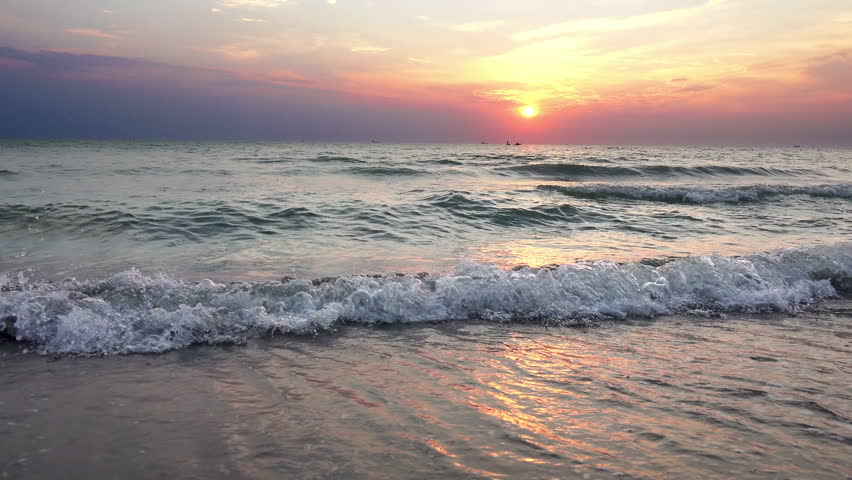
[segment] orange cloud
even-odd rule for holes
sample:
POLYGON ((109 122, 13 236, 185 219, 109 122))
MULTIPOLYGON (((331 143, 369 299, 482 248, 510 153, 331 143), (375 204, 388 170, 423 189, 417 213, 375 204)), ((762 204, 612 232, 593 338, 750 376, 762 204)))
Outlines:
POLYGON ((257 59, 262 55, 260 51, 250 48, 246 48, 239 45, 224 45, 217 48, 209 49, 209 51, 219 54, 229 59, 241 61, 257 59))
POLYGON ((118 40, 122 39, 122 37, 99 30, 95 29, 71 29, 65 30, 69 33, 76 35, 107 39, 118 40))

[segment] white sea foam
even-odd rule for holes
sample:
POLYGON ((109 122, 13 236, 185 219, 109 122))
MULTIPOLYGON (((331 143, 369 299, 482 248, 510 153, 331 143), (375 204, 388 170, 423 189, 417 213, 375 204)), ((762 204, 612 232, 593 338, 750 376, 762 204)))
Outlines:
POLYGON ((639 316, 647 317, 696 310, 761 312, 766 311, 795 312, 802 304, 836 295, 837 288, 849 289, 852 276, 852 243, 783 250, 737 258, 717 256, 683 258, 655 267, 637 263, 621 264, 605 261, 564 265, 557 268, 508 270, 464 259, 452 273, 421 276, 343 277, 315 284, 304 280, 246 283, 185 282, 160 274, 147 276, 134 269, 94 283, 68 279, 56 283, 27 281, 24 277, 5 275, 0 278, 0 318, 17 340, 35 344, 45 354, 116 354, 165 351, 194 344, 236 342, 259 335, 282 332, 300 334, 331 328, 340 321, 369 324, 473 319, 499 321, 573 322, 593 318, 639 316))
POLYGON ((839 198, 852 199, 852 184, 840 183, 836 184, 808 185, 801 186, 764 184, 726 187, 670 186, 646 185, 594 184, 572 186, 542 185, 540 189, 556 191, 567 195, 586 198, 603 198, 608 197, 681 203, 707 204, 714 203, 734 203, 756 201, 767 197, 783 195, 806 195, 814 197, 839 198))

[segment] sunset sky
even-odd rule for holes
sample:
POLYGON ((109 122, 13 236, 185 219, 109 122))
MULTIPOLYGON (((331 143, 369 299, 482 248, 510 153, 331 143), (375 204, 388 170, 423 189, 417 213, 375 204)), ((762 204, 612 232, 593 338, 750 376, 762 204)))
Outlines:
POLYGON ((515 140, 531 143, 743 144, 852 145, 852 2, 845 0, 780 1, 756 0, 527 0, 215 0, 147 1, 89 0, 4 0, 0 6, 0 137, 53 137, 199 139, 477 142, 515 140), (524 107, 534 107, 537 114, 527 119, 522 113, 524 107))

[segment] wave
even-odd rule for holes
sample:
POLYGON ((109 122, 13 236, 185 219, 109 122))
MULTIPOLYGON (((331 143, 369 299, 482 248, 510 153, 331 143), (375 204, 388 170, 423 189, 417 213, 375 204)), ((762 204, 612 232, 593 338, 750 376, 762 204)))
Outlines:
POLYGON ((0 169, 0 177, 5 176, 12 176, 19 175, 19 172, 14 171, 5 169, 0 169))
POLYGON ((179 174, 188 175, 209 175, 226 176, 230 176, 234 175, 234 172, 224 169, 185 169, 178 172, 179 174))
POLYGON ((379 176, 402 176, 423 175, 428 173, 427 171, 404 167, 354 167, 346 170, 349 174, 379 176))
POLYGON ((803 305, 852 288, 852 243, 779 250, 742 257, 708 256, 682 258, 653 266, 649 262, 621 264, 599 261, 540 268, 504 269, 464 259, 453 272, 414 275, 352 276, 312 281, 285 278, 280 282, 230 283, 186 282, 163 275, 145 275, 133 269, 102 280, 85 282, 69 279, 59 282, 29 281, 21 275, 0 275, 0 328, 19 341, 34 344, 41 353, 102 355, 161 352, 200 343, 212 344, 240 342, 248 338, 281 333, 302 334, 331 329, 342 323, 371 325, 459 320, 536 322, 546 324, 575 324, 603 318, 648 317, 677 313, 796 311, 803 305))
POLYGON ((244 206, 218 202, 175 203, 129 209, 124 204, 112 204, 108 206, 67 203, 32 206, 13 204, 0 205, 0 222, 4 223, 2 230, 24 226, 42 232, 60 232, 74 236, 109 235, 128 232, 144 240, 182 239, 196 241, 216 236, 270 235, 311 226, 322 216, 308 209, 301 207, 284 208, 263 204, 244 206))
POLYGON ((287 157, 279 157, 241 157, 233 158, 232 161, 241 162, 245 162, 261 164, 268 164, 291 163, 296 163, 298 159, 287 157))
POLYGON ((808 169, 785 169, 758 167, 738 167, 715 165, 688 167, 684 166, 651 165, 627 167, 623 166, 590 165, 586 164, 562 164, 534 163, 530 164, 500 168, 501 171, 510 171, 529 175, 559 178, 631 176, 654 176, 658 177, 677 176, 702 177, 711 176, 793 176, 810 175, 825 176, 819 172, 808 169))
MULTIPOLYGON (((475 154, 469 153, 458 155, 456 157, 469 161, 481 161, 478 163, 488 163, 496 165, 503 164, 512 164, 523 163, 523 166, 536 165, 554 165, 551 163, 543 163, 550 161, 559 160, 562 156, 550 154, 505 154, 501 153, 483 154, 475 154)), ((596 156, 572 156, 571 161, 576 162, 573 164, 597 163, 602 164, 612 164, 620 161, 627 162, 635 160, 627 157, 619 157, 612 159, 608 159, 596 156)))
POLYGON ((326 155, 320 155, 320 156, 309 158, 308 161, 316 163, 357 163, 359 164, 368 163, 363 160, 358 159, 344 156, 326 155))
POLYGON ((79 238, 124 235, 139 241, 179 241, 202 242, 213 239, 239 240, 286 234, 293 231, 319 229, 332 225, 365 241, 378 239, 401 240, 407 235, 439 234, 448 235, 461 223, 479 228, 560 226, 587 221, 613 220, 611 215, 566 204, 536 205, 517 205, 510 199, 493 200, 459 192, 424 197, 397 205, 374 204, 352 200, 336 202, 332 204, 316 204, 309 208, 291 205, 278 201, 231 202, 221 201, 169 202, 148 206, 132 206, 125 203, 95 202, 90 204, 76 203, 56 203, 39 206, 16 204, 0 204, 0 233, 19 230, 29 230, 36 234, 50 233, 79 238))
POLYGON ((672 203, 702 204, 752 202, 776 196, 791 195, 805 195, 816 197, 852 199, 852 184, 831 184, 804 186, 776 185, 754 185, 730 187, 706 188, 691 186, 661 186, 639 185, 593 184, 576 186, 542 185, 536 187, 540 190, 552 191, 579 198, 603 199, 610 198, 657 201, 672 203))
POLYGON ((527 207, 501 205, 497 202, 484 199, 475 199, 458 192, 444 194, 427 197, 424 201, 431 206, 448 212, 464 221, 471 221, 504 227, 528 227, 563 224, 567 222, 576 222, 587 220, 603 218, 610 219, 610 215, 582 210, 574 206, 566 204, 558 205, 538 205, 527 207))
POLYGON ((277 156, 267 157, 245 157, 233 158, 232 161, 241 162, 253 163, 261 165, 275 165, 279 164, 296 165, 302 162, 307 162, 319 164, 366 164, 366 161, 346 156, 334 155, 320 155, 306 158, 290 157, 281 157, 277 156))
POLYGON ((465 164, 463 162, 450 159, 440 159, 436 160, 430 160, 425 163, 432 163, 442 165, 444 165, 461 166, 465 164))

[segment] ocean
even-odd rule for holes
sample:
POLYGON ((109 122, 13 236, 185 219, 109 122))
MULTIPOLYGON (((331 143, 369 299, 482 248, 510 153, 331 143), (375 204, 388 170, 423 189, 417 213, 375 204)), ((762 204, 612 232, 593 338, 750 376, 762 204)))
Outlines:
POLYGON ((0 141, 0 435, 0 476, 15 478, 258 478, 851 478, 852 463, 852 149, 680 147, 72 141, 0 141))

